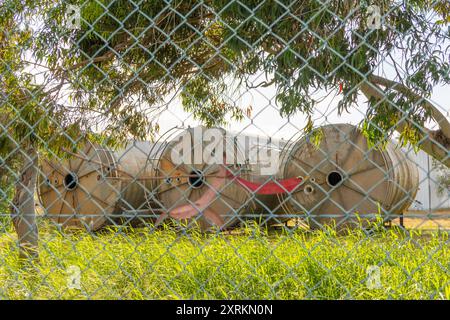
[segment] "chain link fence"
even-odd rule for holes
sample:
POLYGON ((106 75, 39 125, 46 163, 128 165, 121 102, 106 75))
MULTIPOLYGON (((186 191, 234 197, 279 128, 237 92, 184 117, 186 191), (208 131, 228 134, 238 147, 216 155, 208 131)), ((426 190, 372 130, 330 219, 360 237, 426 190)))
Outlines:
POLYGON ((260 0, 148 1, 114 0, 35 1, 0 0, 0 298, 5 299, 450 299, 450 255, 448 235, 450 228, 450 129, 448 105, 450 76, 450 10, 448 1, 416 1, 260 0))

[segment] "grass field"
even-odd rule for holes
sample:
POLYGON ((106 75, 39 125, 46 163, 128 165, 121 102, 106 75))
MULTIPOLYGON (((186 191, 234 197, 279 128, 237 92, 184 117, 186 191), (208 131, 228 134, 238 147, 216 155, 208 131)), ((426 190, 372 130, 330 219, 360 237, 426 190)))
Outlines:
POLYGON ((377 228, 369 234, 358 229, 337 235, 333 230, 309 232, 303 230, 268 232, 257 227, 248 226, 230 234, 177 233, 173 230, 129 229, 111 229, 96 235, 84 233, 59 233, 53 228, 41 226, 40 262, 30 265, 20 264, 13 233, 0 233, 0 299, 73 299, 95 298, 100 299, 178 299, 182 298, 207 299, 395 299, 450 299, 450 253, 448 233, 442 232, 403 231, 396 228, 388 229, 377 228), (81 269, 81 290, 68 288, 68 269, 72 265, 81 269), (372 266, 379 266, 379 285, 369 286, 367 269, 372 266))
MULTIPOLYGON (((434 230, 440 229, 445 230, 450 230, 450 212, 447 208, 442 210, 437 210, 430 213, 432 217, 427 216, 427 212, 415 211, 410 211, 405 213, 405 217, 404 224, 406 228, 411 229, 434 230)), ((398 219, 393 223, 399 223, 398 219)))

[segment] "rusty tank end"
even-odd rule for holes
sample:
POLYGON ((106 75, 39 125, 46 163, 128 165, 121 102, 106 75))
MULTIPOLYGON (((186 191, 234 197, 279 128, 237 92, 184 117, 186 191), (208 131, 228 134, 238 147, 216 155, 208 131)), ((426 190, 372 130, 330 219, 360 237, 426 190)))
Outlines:
POLYGON ((46 214, 54 221, 65 227, 79 227, 94 231, 106 225, 113 223, 119 219, 130 220, 122 214, 127 211, 134 212, 148 208, 144 190, 151 187, 151 176, 153 172, 150 167, 146 165, 152 156, 152 151, 157 149, 154 143, 134 141, 128 144, 125 148, 115 151, 88 142, 82 151, 72 155, 70 159, 62 161, 43 159, 41 166, 41 173, 38 183, 38 195, 46 214))
POLYGON ((321 130, 322 139, 318 147, 310 141, 309 136, 303 137, 288 145, 282 153, 280 176, 284 177, 301 176, 306 178, 301 190, 283 196, 283 201, 286 205, 286 209, 290 214, 306 217, 310 226, 315 229, 327 224, 336 223, 337 228, 354 224, 359 216, 371 221, 379 212, 387 221, 392 216, 402 213, 414 201, 418 188, 418 169, 412 162, 408 160, 405 154, 392 143, 388 143, 384 149, 377 149, 369 147, 366 139, 359 129, 351 125, 345 124, 334 124, 321 127, 316 130, 321 130))

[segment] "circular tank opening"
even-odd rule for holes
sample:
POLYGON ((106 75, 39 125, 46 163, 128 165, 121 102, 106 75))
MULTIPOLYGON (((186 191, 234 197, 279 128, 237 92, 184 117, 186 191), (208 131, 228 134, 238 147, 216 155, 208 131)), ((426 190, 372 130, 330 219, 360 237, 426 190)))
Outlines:
POLYGON ((328 184, 333 187, 338 185, 339 184, 340 184, 343 179, 343 177, 341 173, 336 171, 333 171, 328 174, 327 179, 328 184))
POLYGON ((198 170, 194 170, 190 173, 189 178, 189 184, 194 188, 199 188, 203 185, 204 181, 204 177, 202 172, 198 170))
POLYGON ((308 195, 313 193, 314 191, 314 190, 313 186, 309 185, 307 185, 304 190, 304 193, 308 195))
POLYGON ((66 189, 71 190, 75 189, 77 187, 78 181, 76 174, 72 173, 68 173, 64 178, 64 185, 66 189))

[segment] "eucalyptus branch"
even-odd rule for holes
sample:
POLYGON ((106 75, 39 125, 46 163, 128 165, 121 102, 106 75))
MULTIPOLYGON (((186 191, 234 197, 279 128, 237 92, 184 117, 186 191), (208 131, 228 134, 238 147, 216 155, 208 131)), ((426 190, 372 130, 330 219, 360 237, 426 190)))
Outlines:
MULTIPOLYGON (((449 151, 450 144, 449 139, 442 139, 441 133, 439 130, 433 131, 422 126, 420 135, 421 140, 418 146, 424 151, 443 163, 445 165, 450 168, 450 155, 449 151)), ((375 83, 364 82, 359 86, 364 95, 369 99, 374 98, 379 101, 385 101, 387 98, 383 90, 375 83)), ((394 128, 397 132, 402 133, 406 129, 408 125, 414 125, 408 117, 405 121, 399 122, 394 128)))
POLYGON ((368 77, 370 82, 381 85, 387 88, 395 90, 414 100, 417 102, 422 104, 425 108, 430 110, 432 118, 436 121, 445 136, 450 140, 450 123, 447 119, 441 112, 439 109, 426 99, 422 97, 414 92, 409 88, 402 84, 395 81, 391 80, 375 75, 371 75, 368 77))

